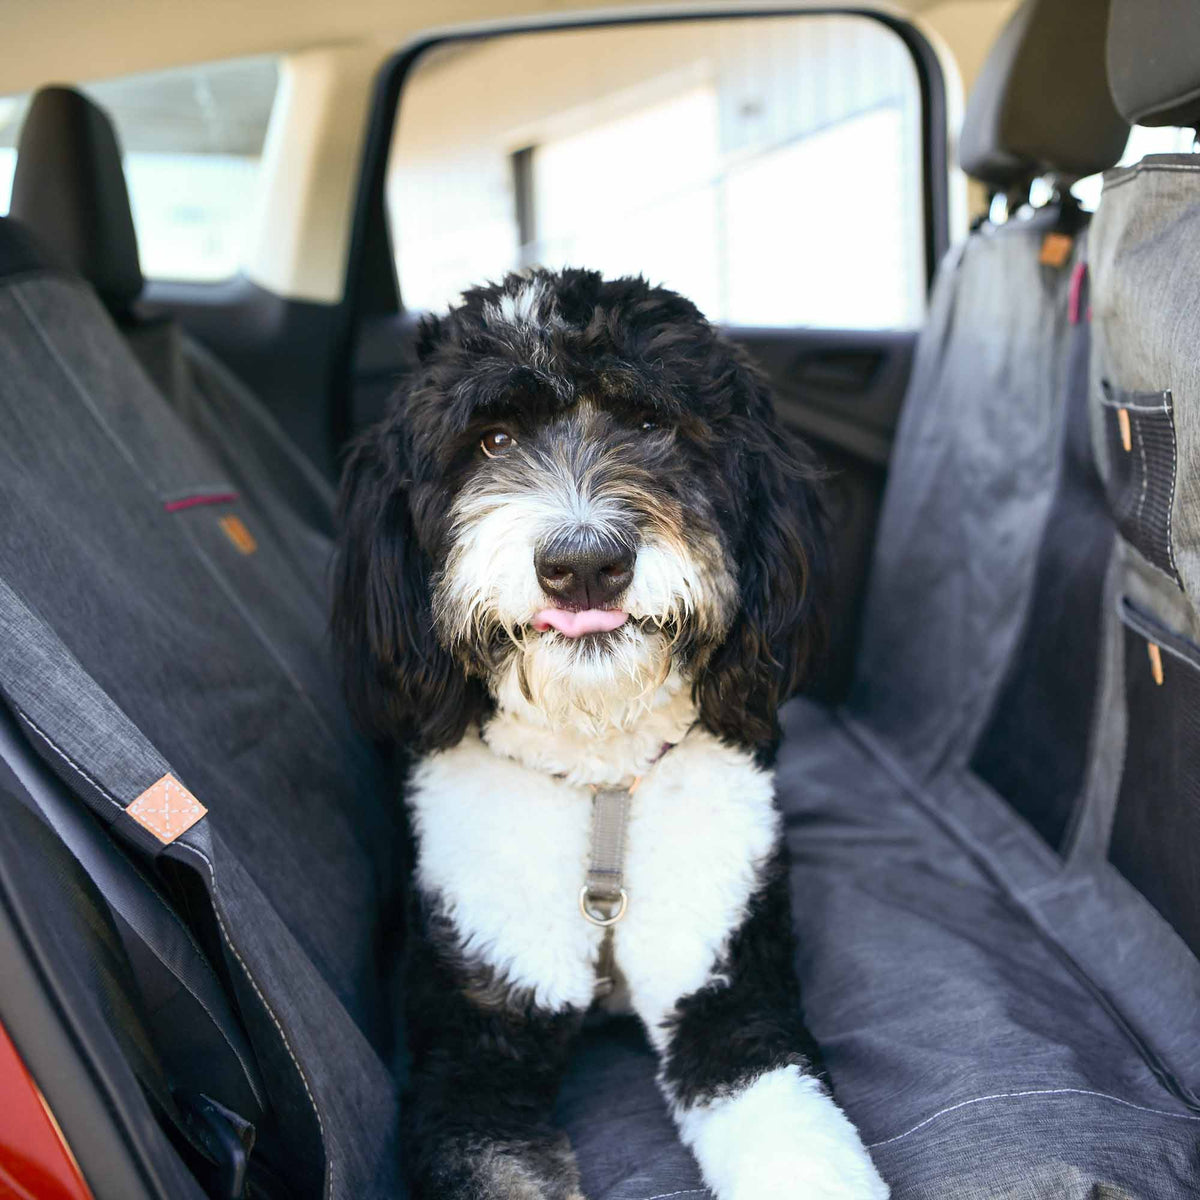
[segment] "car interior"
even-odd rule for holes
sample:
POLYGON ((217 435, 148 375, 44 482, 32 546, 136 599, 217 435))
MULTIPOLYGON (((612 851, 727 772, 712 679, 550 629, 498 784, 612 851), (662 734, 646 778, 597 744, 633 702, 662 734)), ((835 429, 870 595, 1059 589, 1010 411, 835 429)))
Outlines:
MULTIPOLYGON (((917 0, 875 5, 459 5, 71 3, 9 6, 0 59, 0 1091, 0 1196, 110 1200, 367 1199, 404 1195, 405 1042, 398 1001, 406 859, 400 790, 404 756, 364 737, 344 704, 327 628, 337 477, 345 449, 413 372, 419 318, 506 270, 568 263, 661 280, 689 295, 769 376, 781 417, 822 459, 835 549, 831 647, 784 713, 776 789, 785 824, 803 1006, 838 1095, 897 1200, 1169 1200, 1200 1195, 1200 238, 1200 7, 1183 0, 917 0)), ((671 1122, 642 1029, 623 1018, 590 1027, 557 1103, 590 1200, 656 1200, 710 1195, 671 1122)))

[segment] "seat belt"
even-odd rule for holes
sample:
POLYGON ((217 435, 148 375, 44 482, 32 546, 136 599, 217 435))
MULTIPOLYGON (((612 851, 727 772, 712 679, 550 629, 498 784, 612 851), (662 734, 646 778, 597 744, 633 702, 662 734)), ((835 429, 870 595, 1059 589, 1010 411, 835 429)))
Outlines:
MULTIPOLYGON (((269 1106, 253 1051, 212 968, 196 940, 153 883, 68 792, 64 785, 32 754, 12 714, 0 706, 0 761, 6 764, 20 787, 14 793, 51 828, 84 870, 114 915, 138 977, 146 973, 139 967, 148 957, 161 974, 144 989, 161 998, 155 1006, 159 1011, 170 1006, 164 995, 164 980, 169 980, 195 1003, 187 1018, 210 1022, 217 1065, 237 1065, 225 1074, 234 1076, 234 1086, 224 1089, 226 1105, 259 1117, 269 1106)), ((164 1025, 179 1018, 173 1010, 163 1020, 164 1025)))
MULTIPOLYGON (((100 718, 100 726, 116 734, 128 722, 53 633, 6 584, 0 581, 0 695, 10 708, 0 704, 0 759, 19 785, 14 792, 55 833, 83 869, 112 912, 140 986, 157 1001, 148 1015, 184 1120, 168 1112, 186 1137, 217 1164, 208 1183, 214 1195, 236 1199, 242 1195, 255 1126, 270 1106, 253 1051, 214 970, 194 936, 145 873, 80 804, 57 772, 50 771, 48 749, 70 766, 92 789, 80 789, 89 808, 97 811, 97 797, 116 798, 43 728, 46 714, 30 715, 21 700, 82 710, 100 718), (187 1021, 190 1060, 183 1064, 175 1051, 181 1013, 187 1021)), ((116 765, 123 766, 121 738, 117 735, 103 747, 116 765)), ((145 817, 154 829, 173 818, 155 810, 145 817)), ((117 816, 110 803, 97 813, 111 828, 117 816)), ((148 745, 127 747, 131 752, 154 753, 148 745)))

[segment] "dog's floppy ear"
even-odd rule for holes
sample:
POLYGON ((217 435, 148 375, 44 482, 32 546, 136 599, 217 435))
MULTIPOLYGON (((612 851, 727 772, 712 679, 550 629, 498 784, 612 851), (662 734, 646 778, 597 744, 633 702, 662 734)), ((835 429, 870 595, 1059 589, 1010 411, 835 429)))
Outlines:
POLYGON ((345 693, 353 715, 370 734, 393 741, 413 740, 422 751, 456 744, 480 709, 479 687, 435 640, 427 557, 416 534, 408 496, 411 485, 402 436, 390 422, 367 433, 355 443, 344 467, 339 505, 339 536, 334 566, 332 633, 341 662, 345 693))
POLYGON ((795 691, 825 638, 825 595, 828 572, 826 520, 817 485, 821 473, 810 450, 786 433, 779 423, 766 381, 735 352, 734 411, 745 450, 740 467, 745 516, 739 543, 732 548, 737 565, 740 606, 727 635, 705 665, 695 685, 702 724, 719 736, 754 749, 769 762, 780 738, 777 708, 795 691))

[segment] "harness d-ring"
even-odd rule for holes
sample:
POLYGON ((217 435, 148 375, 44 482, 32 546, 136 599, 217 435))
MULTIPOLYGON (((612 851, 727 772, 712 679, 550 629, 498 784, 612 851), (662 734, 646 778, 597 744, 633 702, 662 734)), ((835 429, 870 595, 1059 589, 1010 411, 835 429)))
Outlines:
POLYGON ((596 913, 589 909, 588 905, 590 898, 587 884, 580 888, 579 899, 579 909, 584 918, 594 925, 604 928, 614 926, 622 919, 628 906, 628 896, 624 888, 619 889, 618 907, 613 915, 605 917, 596 913))

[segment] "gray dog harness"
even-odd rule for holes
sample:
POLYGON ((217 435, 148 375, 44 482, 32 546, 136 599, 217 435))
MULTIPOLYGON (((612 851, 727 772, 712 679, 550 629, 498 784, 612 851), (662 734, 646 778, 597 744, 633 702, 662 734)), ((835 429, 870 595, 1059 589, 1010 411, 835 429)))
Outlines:
MULTIPOLYGON (((619 981, 614 957, 613 928, 625 915, 629 902, 624 880, 627 830, 633 795, 641 782, 642 776, 636 776, 628 787, 613 787, 593 785, 591 846, 589 866, 579 894, 579 909, 585 919, 605 930, 598 959, 595 993, 598 998, 608 996, 615 990, 619 981)), ((665 742, 650 767, 658 763, 674 744, 665 742)))

